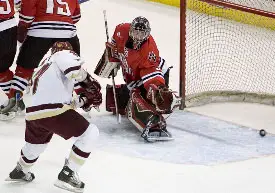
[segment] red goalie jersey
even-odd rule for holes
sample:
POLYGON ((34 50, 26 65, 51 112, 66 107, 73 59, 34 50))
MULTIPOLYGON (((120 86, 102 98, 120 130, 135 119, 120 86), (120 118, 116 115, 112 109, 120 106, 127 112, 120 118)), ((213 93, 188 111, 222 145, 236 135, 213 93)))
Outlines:
POLYGON ((148 39, 141 46, 139 50, 132 49, 128 49, 127 43, 128 45, 130 24, 126 22, 125 24, 121 24, 116 27, 114 34, 112 38, 112 43, 117 49, 118 55, 117 59, 120 59, 124 79, 129 89, 131 88, 140 86, 143 82, 145 88, 147 89, 150 84, 160 85, 164 85, 165 81, 163 77, 164 71, 164 60, 159 56, 159 52, 156 44, 151 34, 148 39))
POLYGON ((70 38, 76 36, 76 28, 74 24, 79 21, 81 16, 80 11, 78 0, 22 0, 21 10, 19 17, 20 18, 19 22, 19 26, 24 26, 28 28, 28 35, 37 37, 56 38, 70 38))

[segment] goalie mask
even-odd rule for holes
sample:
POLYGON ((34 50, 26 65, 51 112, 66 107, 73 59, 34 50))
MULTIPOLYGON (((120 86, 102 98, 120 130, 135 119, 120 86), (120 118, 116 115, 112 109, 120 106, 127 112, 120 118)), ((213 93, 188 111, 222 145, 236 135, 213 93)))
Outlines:
POLYGON ((133 40, 134 46, 136 48, 137 48, 145 41, 149 38, 151 30, 149 22, 145 17, 140 16, 136 18, 135 18, 132 22, 130 26, 129 35, 132 40, 133 40))

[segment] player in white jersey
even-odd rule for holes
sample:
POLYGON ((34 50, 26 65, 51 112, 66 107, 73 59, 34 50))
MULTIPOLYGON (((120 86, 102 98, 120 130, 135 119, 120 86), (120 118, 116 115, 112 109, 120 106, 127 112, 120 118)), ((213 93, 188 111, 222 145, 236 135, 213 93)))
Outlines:
MULTIPOLYGON (((17 40, 22 44, 20 47, 16 62, 17 66, 13 75, 7 70, 2 76, 7 78, 3 81, 0 84, 4 85, 8 96, 8 100, 2 108, 0 113, 7 114, 17 109, 21 111, 25 109, 22 98, 35 69, 36 69, 44 56, 54 43, 60 41, 68 41, 72 46, 74 51, 80 56, 80 45, 75 24, 81 19, 81 13, 80 6, 77 0, 33 0, 22 0, 19 15, 19 21, 17 29, 17 40)), ((0 0, 0 14, 1 12, 1 2, 0 0)), ((5 48, 7 45, 5 41, 5 48)))
POLYGON ((45 149, 52 138, 53 134, 57 134, 67 140, 72 137, 76 137, 76 140, 72 147, 70 155, 66 160, 63 168, 59 174, 55 186, 75 192, 84 192, 84 183, 78 177, 77 172, 89 156, 99 133, 97 126, 88 122, 84 117, 74 110, 77 106, 86 110, 93 106, 99 106, 102 101, 101 88, 100 84, 81 68, 83 62, 79 56, 72 51, 72 46, 67 42, 56 42, 52 48, 52 55, 46 59, 38 71, 35 73, 33 81, 33 89, 32 104, 26 108, 26 124, 25 139, 26 143, 21 150, 21 155, 14 170, 9 175, 8 181, 32 181, 35 175, 29 171, 37 160, 39 156, 45 149), (81 91, 75 99, 72 97, 74 85, 77 80, 81 91))

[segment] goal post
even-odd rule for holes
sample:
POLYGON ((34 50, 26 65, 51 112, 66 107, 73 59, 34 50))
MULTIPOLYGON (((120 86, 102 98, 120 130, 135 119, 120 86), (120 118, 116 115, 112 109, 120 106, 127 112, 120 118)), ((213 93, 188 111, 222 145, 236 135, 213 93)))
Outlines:
POLYGON ((275 5, 275 1, 249 0, 181 0, 180 8, 181 32, 180 36, 181 40, 180 73, 180 87, 181 95, 184 99, 181 107, 188 107, 201 105, 214 102, 248 102, 275 105, 275 13, 275 9, 271 10, 275 5))
POLYGON ((186 106, 185 100, 185 96, 186 90, 185 91, 186 85, 186 13, 187 5, 186 0, 181 0, 180 5, 180 67, 179 72, 180 70, 179 77, 180 77, 179 82, 179 92, 182 99, 181 100, 180 110, 183 110, 186 106))

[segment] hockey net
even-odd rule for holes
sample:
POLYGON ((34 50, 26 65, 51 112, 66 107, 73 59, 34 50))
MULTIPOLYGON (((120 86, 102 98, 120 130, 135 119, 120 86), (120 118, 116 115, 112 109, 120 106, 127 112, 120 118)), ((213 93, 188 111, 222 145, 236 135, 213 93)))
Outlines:
POLYGON ((181 94, 184 98, 186 107, 202 105, 213 102, 221 102, 238 101, 260 103, 271 105, 275 105, 275 4, 274 0, 186 0, 187 9, 184 14, 181 14, 181 19, 184 20, 185 27, 184 32, 180 35, 186 35, 186 39, 181 43, 182 48, 181 52, 182 56, 181 65, 181 94))

